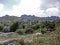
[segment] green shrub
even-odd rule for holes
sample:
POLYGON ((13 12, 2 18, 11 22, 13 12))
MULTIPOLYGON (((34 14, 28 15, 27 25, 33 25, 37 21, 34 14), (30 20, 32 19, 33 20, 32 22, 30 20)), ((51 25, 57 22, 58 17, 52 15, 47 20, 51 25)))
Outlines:
POLYGON ((17 29, 15 32, 21 35, 25 34, 24 29, 17 29))
POLYGON ((35 30, 39 29, 40 28, 40 24, 37 23, 37 24, 32 25, 31 28, 35 30))
POLYGON ((18 28, 19 27, 19 23, 18 22, 14 22, 16 23, 12 23, 14 24, 10 26, 10 30, 11 32, 15 32, 18 28))
POLYGON ((29 28, 27 28, 25 32, 27 34, 33 33, 33 29, 29 28))
POLYGON ((55 23, 52 21, 43 21, 40 26, 41 30, 41 32, 46 33, 44 32, 50 31, 51 32, 55 30, 55 23))
POLYGON ((2 31, 3 27, 4 26, 0 26, 0 31, 2 31))

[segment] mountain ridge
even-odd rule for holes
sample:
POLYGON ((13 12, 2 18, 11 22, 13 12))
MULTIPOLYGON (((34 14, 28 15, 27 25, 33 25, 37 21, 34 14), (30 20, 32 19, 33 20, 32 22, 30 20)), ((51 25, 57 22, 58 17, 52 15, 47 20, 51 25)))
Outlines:
POLYGON ((2 19, 8 20, 19 19, 17 18, 26 19, 31 19, 31 20, 35 19, 46 20, 55 20, 59 18, 60 18, 59 16, 55 16, 47 17, 38 17, 34 15, 22 15, 21 17, 13 16, 6 15, 1 17, 0 16, 0 20, 4 20, 2 19))

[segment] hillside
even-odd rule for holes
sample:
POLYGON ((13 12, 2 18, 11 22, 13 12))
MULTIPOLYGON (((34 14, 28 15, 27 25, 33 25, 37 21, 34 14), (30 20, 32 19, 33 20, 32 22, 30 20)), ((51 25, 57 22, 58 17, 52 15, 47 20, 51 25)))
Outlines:
POLYGON ((60 17, 55 16, 47 17, 39 17, 28 15, 22 15, 21 17, 11 16, 5 15, 7 16, 0 17, 0 19, 2 23, 0 23, 0 45, 60 45, 59 41, 60 43, 60 35, 59 37, 60 33, 60 19, 57 18, 60 18, 60 17), (33 20, 33 21, 32 22, 32 20, 33 20), (42 20, 43 20, 43 21, 42 22, 42 20), (54 21, 51 21, 52 20, 54 21), (8 23, 8 21, 9 21, 9 22, 8 23), (10 23, 10 21, 11 21, 11 22, 10 23))

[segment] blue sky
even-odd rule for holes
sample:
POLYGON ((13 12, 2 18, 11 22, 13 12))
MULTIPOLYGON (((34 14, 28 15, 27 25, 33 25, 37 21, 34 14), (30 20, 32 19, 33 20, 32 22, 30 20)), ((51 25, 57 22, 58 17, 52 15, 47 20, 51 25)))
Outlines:
POLYGON ((7 14, 11 16, 13 15, 16 16, 20 16, 24 14, 31 15, 29 14, 34 15, 41 17, 52 16, 60 16, 60 0, 0 0, 0 16, 3 16, 7 14))
POLYGON ((20 2, 20 0, 0 0, 0 3, 6 5, 4 6, 6 10, 7 10, 11 9, 13 5, 18 5, 20 2))

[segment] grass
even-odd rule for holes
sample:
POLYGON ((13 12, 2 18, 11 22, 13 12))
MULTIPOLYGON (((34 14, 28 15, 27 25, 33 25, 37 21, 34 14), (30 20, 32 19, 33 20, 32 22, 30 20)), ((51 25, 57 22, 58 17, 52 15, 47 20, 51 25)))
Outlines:
POLYGON ((37 36, 32 34, 24 35, 20 35, 16 33, 15 33, 11 35, 6 35, 9 37, 5 38, 2 38, 0 35, 0 41, 10 39, 18 38, 22 38, 22 39, 17 41, 16 44, 18 45, 19 44, 28 45, 57 45, 56 38, 55 34, 54 36, 50 34, 46 35, 47 34, 43 34, 39 36, 37 36), (30 42, 29 43, 29 41, 30 41, 30 42), (18 43, 18 44, 17 44, 17 43, 18 43))

